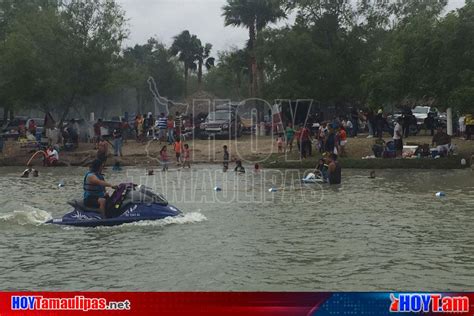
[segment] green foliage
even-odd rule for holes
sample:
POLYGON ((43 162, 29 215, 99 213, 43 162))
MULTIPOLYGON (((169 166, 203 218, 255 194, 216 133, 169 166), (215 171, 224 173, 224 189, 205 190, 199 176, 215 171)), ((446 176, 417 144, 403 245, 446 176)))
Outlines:
POLYGON ((57 0, 1 0, 0 5, 0 106, 15 110, 32 108, 58 112, 62 117, 88 97, 113 93, 118 89, 133 88, 136 92, 139 109, 152 102, 147 83, 148 76, 153 76, 162 95, 172 98, 179 98, 190 90, 203 88, 222 98, 242 99, 259 96, 269 99, 314 99, 324 104, 380 107, 385 105, 420 104, 434 99, 440 109, 450 106, 460 111, 474 112, 474 0, 468 0, 462 8, 452 12, 444 12, 447 0, 381 1, 364 0, 350 1, 303 0, 228 0, 223 9, 224 25, 247 28, 250 40, 245 48, 219 53, 219 58, 213 58, 211 43, 204 44, 187 30, 176 36, 170 50, 154 38, 142 45, 121 49, 122 41, 127 36, 125 14, 114 0, 72 0, 65 2, 57 0), (269 25, 285 18, 290 10, 295 10, 296 21, 293 25, 269 29, 269 25))
MULTIPOLYGON (((270 100, 282 98, 309 98, 318 100, 323 104, 340 104, 376 107, 392 104, 401 106, 408 103, 414 105, 435 100, 440 109, 451 106, 464 111, 474 111, 474 83, 474 1, 468 0, 463 8, 447 14, 443 13, 448 0, 380 1, 362 0, 352 1, 299 0, 280 2, 279 10, 290 9, 296 10, 296 24, 277 29, 256 29, 256 1, 230 0, 223 9, 226 25, 247 27, 250 31, 250 61, 254 53, 260 68, 264 69, 266 81, 262 86, 263 96, 270 100)), ((231 70, 224 61, 215 71, 210 73, 208 83, 214 83, 213 89, 234 82, 236 69, 231 70)))
POLYGON ((248 63, 249 55, 247 50, 233 49, 235 50, 219 53, 219 63, 208 72, 205 78, 205 90, 210 92, 219 97, 225 99, 241 100, 250 97, 249 92, 249 77, 250 73, 248 63))
POLYGON ((249 33, 249 39, 247 47, 249 54, 250 84, 250 96, 255 97, 259 95, 261 91, 264 79, 263 72, 263 67, 260 65, 262 57, 257 55, 256 51, 257 39, 262 45, 262 40, 259 35, 262 30, 270 24, 287 17, 285 7, 286 2, 281 0, 228 0, 226 5, 222 8, 226 26, 243 27, 248 29, 249 33))
POLYGON ((138 45, 125 49, 115 76, 117 80, 116 84, 125 87, 131 87, 135 89, 137 98, 137 104, 140 112, 144 112, 145 105, 151 103, 152 98, 147 81, 150 76, 153 77, 161 95, 171 98, 179 97, 184 86, 184 82, 178 72, 179 69, 171 53, 164 45, 152 37, 145 45, 138 45))
MULTIPOLYGON (((126 35, 124 28, 125 20, 123 11, 114 1, 96 0, 73 0, 66 4, 52 5, 53 1, 35 1, 23 10, 10 10, 11 14, 4 15, 4 21, 7 26, 5 32, 5 40, 0 48, 2 76, 0 82, 1 99, 10 107, 36 107, 45 110, 56 109, 64 119, 72 107, 82 98, 107 90, 121 49, 121 44, 126 35)), ((11 1, 14 7, 23 1, 11 1)))
POLYGON ((196 35, 191 35, 189 31, 185 30, 174 38, 174 41, 170 49, 171 54, 178 56, 179 61, 183 62, 184 68, 184 78, 185 82, 184 89, 184 96, 187 97, 189 71, 194 71, 198 70, 198 57, 202 52, 202 46, 201 42, 196 35))
POLYGON ((196 54, 196 59, 198 63, 198 81, 199 87, 200 89, 202 84, 203 70, 203 66, 205 66, 208 71, 213 67, 215 66, 215 58, 210 56, 212 48, 212 44, 208 43, 207 42, 204 46, 200 45, 201 46, 197 55, 196 54))

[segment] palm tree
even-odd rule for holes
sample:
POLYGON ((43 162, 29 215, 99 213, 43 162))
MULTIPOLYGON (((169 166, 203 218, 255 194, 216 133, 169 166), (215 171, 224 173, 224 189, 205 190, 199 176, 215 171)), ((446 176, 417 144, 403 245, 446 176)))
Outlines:
POLYGON ((174 41, 170 49, 171 54, 178 57, 180 61, 184 63, 184 74, 185 82, 184 93, 185 99, 187 96, 187 89, 188 83, 189 71, 195 71, 197 68, 196 62, 198 61, 196 56, 198 56, 201 48, 201 43, 196 35, 191 35, 189 31, 185 30, 180 34, 174 37, 174 41))
POLYGON ((196 57, 198 64, 198 82, 199 88, 200 90, 202 86, 203 66, 204 65, 205 66, 207 70, 209 70, 213 67, 215 63, 215 59, 214 57, 210 57, 210 53, 212 49, 212 45, 208 43, 204 46, 201 46, 200 49, 199 53, 196 57))
POLYGON ((258 89, 257 77, 258 69, 257 60, 255 50, 257 36, 268 24, 277 22, 279 20, 286 17, 286 12, 283 8, 283 0, 227 0, 227 4, 223 8, 223 15, 225 19, 225 25, 227 26, 244 27, 248 29, 249 33, 248 49, 250 53, 251 84, 250 91, 250 97, 256 97, 258 89))

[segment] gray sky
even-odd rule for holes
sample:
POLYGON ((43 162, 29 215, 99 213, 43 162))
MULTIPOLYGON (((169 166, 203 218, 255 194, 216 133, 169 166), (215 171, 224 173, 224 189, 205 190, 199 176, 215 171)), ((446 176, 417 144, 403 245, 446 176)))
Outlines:
MULTIPOLYGON (((125 44, 128 46, 145 43, 147 39, 153 36, 168 45, 172 44, 172 38, 187 28, 192 34, 196 34, 204 43, 208 42, 214 45, 214 52, 231 48, 233 46, 243 47, 248 37, 247 31, 242 28, 224 27, 224 22, 221 9, 227 0, 118 0, 126 11, 126 15, 129 20, 130 37, 125 44)), ((449 10, 462 6, 465 0, 450 0, 449 10)))

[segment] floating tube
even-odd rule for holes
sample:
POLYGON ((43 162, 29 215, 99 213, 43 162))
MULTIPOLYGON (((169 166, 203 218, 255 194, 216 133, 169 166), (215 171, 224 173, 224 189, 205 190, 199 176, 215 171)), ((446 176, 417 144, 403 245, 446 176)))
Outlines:
POLYGON ((42 151, 36 151, 38 152, 34 153, 27 163, 27 166, 29 166, 31 162, 35 159, 37 155, 42 154, 43 154, 44 159, 48 158, 47 157, 47 156, 46 152, 42 151))

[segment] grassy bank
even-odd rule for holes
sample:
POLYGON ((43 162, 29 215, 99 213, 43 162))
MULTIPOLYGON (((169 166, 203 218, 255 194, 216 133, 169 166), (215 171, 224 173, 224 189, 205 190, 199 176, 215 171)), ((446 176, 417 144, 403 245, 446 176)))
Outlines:
MULTIPOLYGON (((296 147, 289 157, 275 153, 277 149, 275 139, 268 137, 256 137, 245 136, 236 140, 189 140, 185 142, 190 145, 192 160, 196 163, 220 163, 223 158, 223 146, 227 144, 232 159, 239 159, 247 161, 251 166, 252 162, 264 161, 262 165, 267 168, 286 168, 290 169, 309 168, 315 168, 317 157, 304 161, 299 161, 296 147)), ((374 159, 365 160, 361 158, 372 154, 372 147, 374 140, 361 137, 356 139, 350 138, 347 147, 347 158, 341 160, 345 168, 370 169, 457 169, 462 168, 461 161, 463 156, 469 164, 474 153, 474 141, 467 141, 454 137, 453 142, 457 148, 458 157, 438 159, 374 159)), ((159 164, 159 152, 164 144, 157 142, 142 144, 129 140, 123 147, 124 157, 114 158, 111 154, 107 163, 112 164, 117 160, 124 166, 155 166, 159 164)), ((0 156, 0 166, 24 166, 34 152, 27 149, 21 149, 17 143, 6 143, 0 156)), ((72 152, 60 151, 60 158, 66 165, 75 166, 86 166, 88 162, 94 159, 97 154, 93 144, 81 143, 78 149, 72 152)), ((409 144, 428 144, 432 141, 430 136, 409 137, 409 144)), ((39 158, 32 163, 37 166, 43 164, 39 158)), ((169 156, 174 157, 173 147, 169 146, 169 156)), ((391 140, 387 136, 386 141, 391 140)))
MULTIPOLYGON (((469 167, 470 160, 466 158, 468 165, 462 166, 461 161, 462 157, 458 156, 439 159, 367 159, 367 160, 352 158, 344 158, 340 159, 343 168, 356 169, 461 169, 469 167)), ((283 158, 274 156, 269 159, 262 166, 266 168, 285 169, 308 169, 315 168, 318 158, 314 157, 303 161, 290 161, 283 158)))

